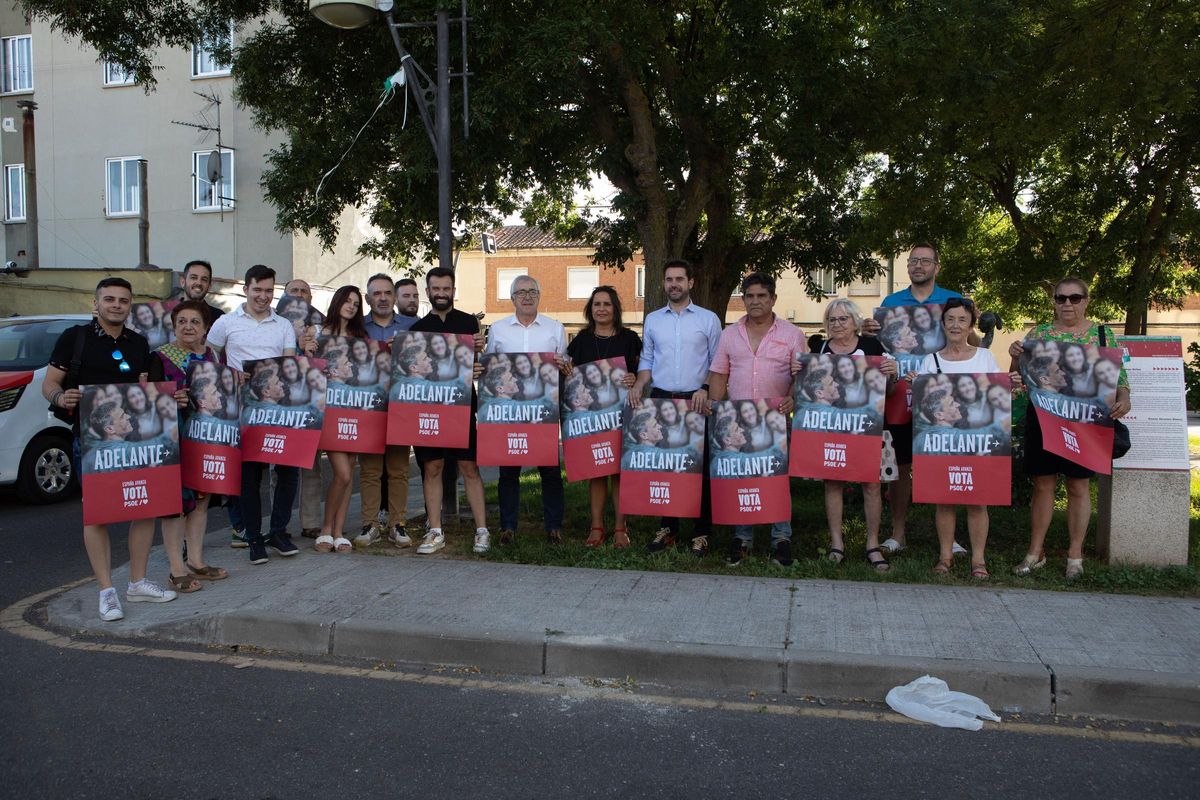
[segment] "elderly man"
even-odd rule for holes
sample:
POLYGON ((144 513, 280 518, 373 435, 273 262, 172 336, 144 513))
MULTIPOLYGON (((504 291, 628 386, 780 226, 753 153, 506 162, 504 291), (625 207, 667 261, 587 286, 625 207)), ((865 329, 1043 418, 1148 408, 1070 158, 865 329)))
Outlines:
MULTIPOLYGON (((786 414, 791 408, 791 367, 795 354, 806 349, 804 331, 776 315, 773 310, 777 299, 775 279, 757 271, 745 277, 741 283, 746 315, 722 332, 707 380, 712 400, 759 400, 785 398, 781 410, 786 414)), ((771 561, 782 566, 789 566, 792 562, 790 543, 792 531, 789 519, 773 521, 771 531, 771 561)), ((740 525, 735 527, 728 557, 729 564, 738 564, 745 558, 753 544, 753 525, 740 525)), ((760 421, 768 447, 773 440, 766 429, 765 421, 760 421)))
MULTIPOLYGON (((540 287, 536 280, 526 275, 518 277, 512 282, 510 293, 515 313, 490 326, 486 353, 531 353, 552 352, 558 354, 558 366, 563 367, 567 341, 563 324, 539 313, 540 287)), ((550 544, 561 544, 564 508, 562 479, 560 466, 538 467, 541 482, 545 533, 550 544)), ((498 492, 500 511, 500 545, 514 541, 518 525, 520 467, 500 467, 498 492)))

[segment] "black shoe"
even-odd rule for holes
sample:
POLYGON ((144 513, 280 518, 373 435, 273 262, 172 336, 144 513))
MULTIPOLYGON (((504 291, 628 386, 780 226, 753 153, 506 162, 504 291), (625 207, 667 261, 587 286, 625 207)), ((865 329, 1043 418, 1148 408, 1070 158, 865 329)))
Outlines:
POLYGON ((547 532, 547 540, 549 544, 554 546, 563 545, 564 541, 561 530, 556 530, 558 529, 547 532))
POLYGON ((259 565, 267 563, 269 559, 266 549, 265 543, 261 540, 249 541, 249 549, 250 563, 254 565, 259 565))
POLYGON ((698 536, 692 539, 691 544, 691 553, 698 558, 702 558, 708 554, 709 550, 708 536, 698 536))
POLYGON ((793 562, 789 540, 780 540, 773 546, 771 560, 775 564, 784 567, 792 566, 793 562))
POLYGON ((675 545, 675 540, 673 532, 668 527, 663 527, 658 530, 653 539, 647 546, 647 551, 651 553, 660 552, 675 545))
POLYGON ((735 538, 730 544, 727 556, 727 564, 730 566, 738 566, 749 554, 749 547, 739 539, 735 538))
POLYGON ((266 546, 270 547, 276 551, 279 555, 287 557, 296 555, 299 551, 298 547, 292 542, 290 536, 285 532, 271 536, 266 542, 266 546))

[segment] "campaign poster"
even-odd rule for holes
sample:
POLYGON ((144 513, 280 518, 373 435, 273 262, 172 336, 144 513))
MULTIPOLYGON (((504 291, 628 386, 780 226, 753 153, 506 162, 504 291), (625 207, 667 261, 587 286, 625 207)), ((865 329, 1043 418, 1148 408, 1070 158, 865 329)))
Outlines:
POLYGON ((178 407, 174 398, 175 382, 168 381, 85 386, 81 386, 80 420, 81 470, 83 494, 83 524, 97 525, 178 514, 182 512, 182 491, 178 437, 178 407))
POLYGON ((624 356, 599 360, 574 367, 562 390, 561 429, 567 481, 577 481, 617 474, 620 469, 621 445, 621 412, 626 403, 627 393, 623 380, 627 374, 624 356))
MULTIPOLYGON (((874 319, 881 326, 877 336, 884 350, 898 360, 898 374, 902 376, 919 371, 925 355, 939 351, 945 347, 946 341, 941 321, 942 306, 935 304, 913 305, 875 308, 874 319)), ((903 425, 909 424, 912 419, 912 396, 911 385, 904 383, 886 400, 885 419, 888 424, 903 425)))
POLYGON ((242 367, 251 377, 242 383, 241 398, 242 460, 308 468, 314 463, 321 436, 327 383, 323 360, 298 356, 285 356, 244 362, 242 367))
POLYGON ((919 503, 1008 506, 1011 502, 1012 406, 1012 383, 1008 373, 940 373, 919 375, 913 383, 913 500, 919 503))
POLYGON ((181 301, 175 300, 155 301, 147 303, 134 303, 125 324, 127 328, 131 329, 145 337, 151 350, 173 341, 174 335, 170 311, 181 301))
POLYGON ((190 364, 187 375, 188 408, 180 427, 183 486, 203 493, 236 496, 241 494, 241 469, 240 398, 237 383, 238 373, 230 367, 206 361, 190 364))
POLYGON ((704 416, 688 410, 688 401, 680 399, 646 399, 636 408, 626 405, 622 412, 623 437, 622 444, 620 509, 624 514, 693 518, 700 517, 703 485, 703 456, 706 443, 706 421, 704 416))
POLYGON ((473 335, 465 334, 418 332, 409 331, 397 334, 391 345, 391 376, 386 435, 386 444, 459 449, 469 447, 472 410, 472 389, 475 352, 473 335))
POLYGON ((481 466, 557 466, 559 462, 559 369, 556 362, 557 353, 492 353, 481 356, 482 371, 478 387, 479 405, 477 415, 477 463, 481 466))
POLYGON ((794 413, 790 446, 790 475, 799 477, 867 483, 879 483, 887 380, 881 369, 884 357, 834 354, 805 354, 798 357, 802 367, 794 383, 794 413))
POLYGON ((1122 355, 1119 349, 1048 340, 1025 340, 1019 364, 1021 374, 1029 394, 1030 406, 1036 413, 1045 450, 1101 474, 1112 474, 1113 421, 1109 415, 1115 396, 1122 366, 1122 355))
POLYGON ((732 525, 771 523, 790 520, 792 511, 788 470, 788 419, 779 409, 784 398, 714 402, 708 427, 709 467, 713 523, 732 525))
POLYGON ((294 328, 297 343, 302 344, 306 330, 319 331, 324 322, 324 315, 300 297, 284 294, 278 301, 275 309, 277 314, 291 322, 294 328))
POLYGON ((386 444, 388 393, 391 377, 391 359, 386 343, 363 338, 323 335, 318 337, 317 357, 325 362, 324 373, 326 381, 324 416, 319 446, 322 450, 338 452, 383 454, 386 444))

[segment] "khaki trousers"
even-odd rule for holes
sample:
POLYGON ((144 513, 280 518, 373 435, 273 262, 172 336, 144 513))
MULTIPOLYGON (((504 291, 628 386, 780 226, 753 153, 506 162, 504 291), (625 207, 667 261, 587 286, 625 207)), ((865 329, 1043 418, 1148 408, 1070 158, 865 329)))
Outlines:
POLYGON ((410 447, 406 445, 387 446, 385 454, 363 454, 359 456, 362 526, 377 522, 378 512, 381 506, 382 477, 385 459, 388 473, 388 531, 395 525, 405 525, 408 500, 410 447))

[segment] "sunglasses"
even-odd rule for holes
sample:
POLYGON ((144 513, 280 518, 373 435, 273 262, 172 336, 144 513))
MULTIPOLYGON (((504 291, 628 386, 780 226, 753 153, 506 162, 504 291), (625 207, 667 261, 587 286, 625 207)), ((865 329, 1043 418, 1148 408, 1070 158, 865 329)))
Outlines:
POLYGON ((119 362, 118 369, 123 373, 130 372, 131 368, 127 361, 124 358, 122 353, 119 349, 113 351, 111 355, 114 360, 119 362))
POLYGON ((1055 294, 1054 299, 1055 303, 1061 305, 1069 303, 1072 305, 1077 305, 1085 299, 1087 298, 1087 295, 1079 293, 1074 293, 1069 295, 1059 294, 1055 294))
POLYGON ((968 309, 975 308, 975 304, 971 299, 965 298, 951 298, 944 303, 943 310, 960 306, 968 309))

